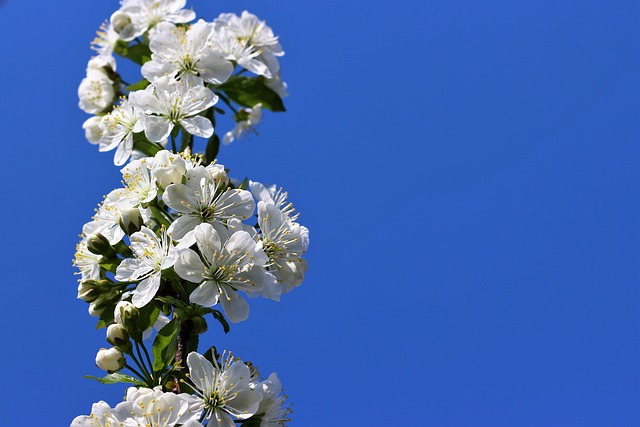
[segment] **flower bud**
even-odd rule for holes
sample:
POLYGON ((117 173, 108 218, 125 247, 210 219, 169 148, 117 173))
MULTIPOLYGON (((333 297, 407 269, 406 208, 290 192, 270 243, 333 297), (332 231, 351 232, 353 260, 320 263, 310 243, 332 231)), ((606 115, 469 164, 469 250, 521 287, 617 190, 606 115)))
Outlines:
POLYGON ((129 335, 126 330, 125 327, 119 324, 111 324, 107 329, 107 334, 106 338, 108 342, 114 346, 118 347, 122 352, 126 353, 130 353, 132 349, 132 345, 129 339, 129 335))
POLYGON ((119 349, 114 347, 114 348, 107 349, 103 348, 99 350, 96 356, 96 364, 99 368, 111 373, 115 372, 123 368, 126 364, 126 360, 123 354, 119 349))
POLYGON ((87 249, 94 254, 103 256, 108 259, 114 258, 116 254, 108 240, 100 233, 95 233, 87 237, 87 249))
POLYGON ((223 166, 219 164, 213 164, 206 167, 215 181, 220 183, 225 186, 229 185, 229 178, 223 166))
POLYGON ((90 316, 97 317, 101 315, 104 311, 105 307, 99 307, 93 302, 89 304, 88 312, 90 316))
POLYGON ((130 16, 126 13, 121 11, 117 11, 112 14, 110 20, 112 27, 116 33, 120 34, 124 29, 132 23, 130 16))
POLYGON ((139 310, 131 302, 125 301, 120 301, 116 306, 114 312, 114 318, 116 323, 122 325, 130 334, 136 330, 136 323, 138 319, 139 314, 139 310))
POLYGON ((96 282, 92 280, 87 280, 82 282, 78 286, 78 291, 77 298, 90 303, 95 301, 99 297, 99 293, 96 287, 96 282))
POLYGON ((120 346, 124 343, 129 343, 129 335, 123 325, 115 324, 111 324, 107 329, 107 341, 111 344, 115 346, 120 346))
POLYGON ((133 208, 127 210, 123 212, 120 219, 119 224, 122 230, 129 236, 136 232, 140 231, 144 223, 142 216, 138 208, 133 208))
POLYGON ((103 118, 99 116, 93 116, 88 119, 84 122, 82 126, 85 132, 85 136, 88 141, 92 144, 98 144, 102 136, 102 131, 100 128, 100 124, 103 118))

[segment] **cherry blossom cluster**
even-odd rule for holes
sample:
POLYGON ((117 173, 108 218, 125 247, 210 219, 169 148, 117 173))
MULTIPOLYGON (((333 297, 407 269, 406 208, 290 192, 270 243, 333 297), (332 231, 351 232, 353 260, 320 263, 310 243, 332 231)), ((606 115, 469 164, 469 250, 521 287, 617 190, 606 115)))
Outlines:
POLYGON ((175 147, 177 134, 182 133, 180 152, 187 146, 193 148, 193 137, 210 138, 209 145, 219 144, 220 138, 214 133, 215 115, 226 113, 219 101, 232 113, 237 126, 223 135, 222 141, 227 144, 253 131, 262 117, 262 110, 283 111, 282 98, 287 96, 287 87, 280 77, 279 58, 284 52, 272 29, 257 17, 245 10, 241 15, 223 13, 211 22, 196 18, 195 11, 184 9, 186 0, 123 0, 120 7, 101 28, 93 46, 98 55, 89 61, 85 77, 78 88, 79 108, 92 115, 83 125, 88 142, 98 145, 101 152, 115 150, 114 163, 118 166, 124 165, 136 151, 150 155, 149 147, 166 147, 170 138, 175 147), (115 55, 140 64, 141 80, 128 85, 118 72, 115 55))
POLYGON ((243 362, 230 356, 210 359, 196 352, 191 352, 186 359, 190 375, 182 382, 191 393, 164 392, 160 386, 152 388, 131 387, 127 390, 125 400, 112 408, 104 401, 93 404, 90 415, 77 416, 71 423, 71 427, 120 426, 202 427, 204 422, 209 426, 232 427, 238 421, 249 426, 269 427, 282 426, 289 420, 290 408, 285 402, 280 381, 276 373, 270 374, 268 378, 261 380, 258 371, 243 362))
POLYGON ((200 335, 207 331, 210 319, 219 322, 226 334, 231 325, 249 319, 249 298, 261 297, 276 301, 302 283, 307 269, 308 229, 298 223, 299 216, 282 187, 232 178, 217 158, 220 146, 254 133, 264 111, 285 111, 282 99, 287 96, 287 86, 280 77, 279 59, 284 53, 278 39, 266 23, 247 11, 237 14, 223 13, 211 22, 196 18, 195 11, 185 8, 186 0, 121 0, 119 9, 102 25, 91 47, 98 53, 88 63, 85 77, 78 88, 79 108, 93 116, 83 123, 86 138, 102 152, 115 151, 114 164, 121 167, 122 186, 108 193, 82 229, 74 260, 79 280, 77 297, 89 304, 89 314, 98 318, 98 328, 106 328, 106 340, 111 347, 99 349, 94 362, 108 375, 91 378, 106 384, 129 383, 124 401, 113 407, 103 401, 93 404, 90 415, 76 416, 70 427, 94 426, 221 427, 284 427, 292 413, 276 372, 263 379, 254 365, 211 347, 199 354, 200 335), (129 60, 141 67, 134 81, 119 73, 116 58, 129 60), (231 113, 236 126, 218 135, 216 118, 231 113), (202 154, 196 154, 198 138, 207 141, 202 154))
POLYGON ((282 189, 247 180, 242 183, 230 178, 222 165, 215 163, 203 167, 201 157, 161 150, 155 155, 130 162, 121 170, 124 187, 112 190, 97 208, 93 219, 82 227, 82 240, 78 243, 75 259, 81 277, 77 296, 90 303, 89 313, 100 316, 107 307, 113 310, 118 302, 129 298, 135 307, 142 308, 149 304, 164 286, 171 291, 171 281, 183 282, 191 303, 211 308, 220 303, 230 321, 234 323, 246 320, 249 314, 249 304, 239 295, 260 296, 279 302, 280 297, 302 283, 307 264, 303 256, 309 245, 308 229, 296 222, 298 215, 282 189), (111 279, 109 273, 113 274, 112 293, 105 283, 111 279), (97 291, 106 287, 107 291, 97 291))

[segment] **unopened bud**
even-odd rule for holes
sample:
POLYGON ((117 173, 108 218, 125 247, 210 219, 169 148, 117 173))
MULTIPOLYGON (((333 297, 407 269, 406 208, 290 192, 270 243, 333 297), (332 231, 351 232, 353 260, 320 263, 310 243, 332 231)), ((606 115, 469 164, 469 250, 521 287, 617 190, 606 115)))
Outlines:
POLYGON ((110 21, 113 28, 115 32, 119 34, 128 26, 132 23, 130 16, 126 13, 121 11, 117 11, 111 15, 110 21))
POLYGON ((102 131, 100 128, 100 124, 103 118, 99 116, 95 116, 88 119, 84 122, 82 126, 85 131, 85 136, 88 141, 92 144, 98 144, 102 136, 102 131))
POLYGON ((92 280, 82 281, 78 286, 78 291, 77 298, 90 303, 94 301, 98 298, 99 294, 96 288, 96 282, 92 280))
POLYGON ((111 344, 115 346, 120 346, 124 343, 129 343, 129 335, 123 325, 115 324, 111 324, 107 329, 107 341, 111 344))
POLYGON ((136 330, 136 323, 138 319, 139 314, 139 310, 131 302, 125 301, 120 301, 116 306, 114 312, 114 316, 115 322, 123 326, 130 334, 136 330))
POLYGON ((99 306, 94 302, 93 302, 89 304, 88 312, 90 316, 97 317, 101 315, 104 311, 105 307, 101 307, 99 306))
POLYGON ((140 231, 144 223, 142 216, 138 208, 133 208, 127 210, 123 212, 120 219, 119 224, 122 230, 129 236, 136 232, 140 231))
POLYGON ((87 238, 87 249, 94 254, 103 256, 108 259, 115 257, 116 254, 108 240, 100 233, 94 233, 87 238))
POLYGON ((213 164, 206 167, 215 181, 220 183, 225 186, 229 185, 229 178, 223 166, 219 164, 213 164))
POLYGON ((114 347, 114 348, 107 349, 103 348, 99 350, 96 356, 96 364, 99 368, 111 373, 115 372, 123 368, 126 364, 126 360, 123 354, 119 349, 114 347))

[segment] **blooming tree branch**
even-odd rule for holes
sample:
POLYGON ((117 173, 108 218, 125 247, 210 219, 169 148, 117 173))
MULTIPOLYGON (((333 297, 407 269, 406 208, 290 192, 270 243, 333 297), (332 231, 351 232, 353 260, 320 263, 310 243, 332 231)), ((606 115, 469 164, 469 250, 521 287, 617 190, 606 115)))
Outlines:
POLYGON ((112 346, 98 350, 95 364, 108 373, 103 378, 89 377, 108 384, 129 383, 124 401, 112 407, 102 400, 92 406, 90 415, 76 417, 70 426, 225 426, 285 426, 291 412, 276 372, 263 379, 255 366, 209 344, 201 353, 199 337, 214 319, 228 333, 231 325, 250 318, 250 298, 261 297, 277 301, 302 283, 308 265, 303 257, 309 245, 309 235, 283 188, 234 178, 217 159, 221 141, 227 144, 254 132, 265 111, 285 111, 282 99, 287 96, 287 86, 281 79, 279 59, 284 53, 278 39, 264 21, 246 11, 240 15, 224 13, 211 22, 196 19, 195 12, 185 8, 187 0, 122 0, 120 8, 103 24, 93 45, 98 55, 88 62, 86 76, 78 87, 79 108, 92 115, 82 124, 87 140, 102 152, 115 151, 114 164, 121 167, 123 185, 107 194, 90 221, 83 226, 74 261, 79 276, 78 297, 89 304, 89 314, 98 318, 98 328, 106 328, 106 341, 112 346), (116 58, 139 64, 141 78, 119 75, 116 58), (230 113, 237 127, 218 133, 216 116, 230 113), (194 153, 195 140, 206 139, 204 153, 194 153))

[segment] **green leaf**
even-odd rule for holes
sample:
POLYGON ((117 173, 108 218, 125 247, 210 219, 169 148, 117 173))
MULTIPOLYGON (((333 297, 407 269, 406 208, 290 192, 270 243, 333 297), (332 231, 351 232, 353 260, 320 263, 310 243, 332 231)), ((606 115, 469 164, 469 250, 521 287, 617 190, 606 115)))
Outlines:
POLYGON ((123 43, 122 44, 118 43, 115 48, 115 52, 121 56, 125 57, 138 64, 142 65, 150 60, 152 53, 148 46, 144 44, 139 44, 127 45, 123 43))
POLYGON ((252 108, 257 104, 261 103, 262 107, 275 112, 282 111, 286 111, 282 100, 277 93, 265 85, 265 81, 264 77, 260 76, 252 78, 244 76, 233 76, 225 83, 216 89, 225 92, 232 100, 241 105, 252 108))
POLYGON ((221 324, 224 330, 225 334, 229 332, 230 331, 230 327, 228 323, 221 312, 217 310, 213 310, 212 313, 215 319, 219 321, 221 324))
POLYGON ((182 132, 180 148, 179 152, 183 152, 188 148, 186 147, 191 147, 193 142, 193 135, 189 134, 186 130, 183 129, 182 132))
POLYGON ((155 298, 157 299, 164 303, 172 305, 176 307, 187 307, 188 305, 182 301, 176 298, 169 296, 163 296, 159 297, 155 298))
POLYGON ((154 372, 160 372, 173 361, 177 350, 178 341, 178 337, 180 330, 180 321, 174 318, 169 323, 159 330, 154 340, 152 351, 154 360, 153 365, 154 372))
POLYGON ((149 80, 143 79, 125 88, 129 92, 133 91, 142 90, 146 88, 146 87, 150 85, 150 84, 149 80))
POLYGON ((109 374, 102 378, 88 375, 83 377, 90 379, 95 380, 103 384, 129 383, 139 386, 144 386, 145 384, 137 379, 133 377, 126 375, 118 373, 109 374))
POLYGON ((139 315, 137 320, 136 329, 140 331, 144 331, 148 329, 153 326, 157 319, 160 313, 160 309, 152 303, 150 303, 143 307, 139 311, 139 315))
POLYGON ((209 139, 206 147, 205 154, 205 165, 212 163, 216 158, 218 154, 220 146, 220 140, 217 134, 214 133, 209 139))

